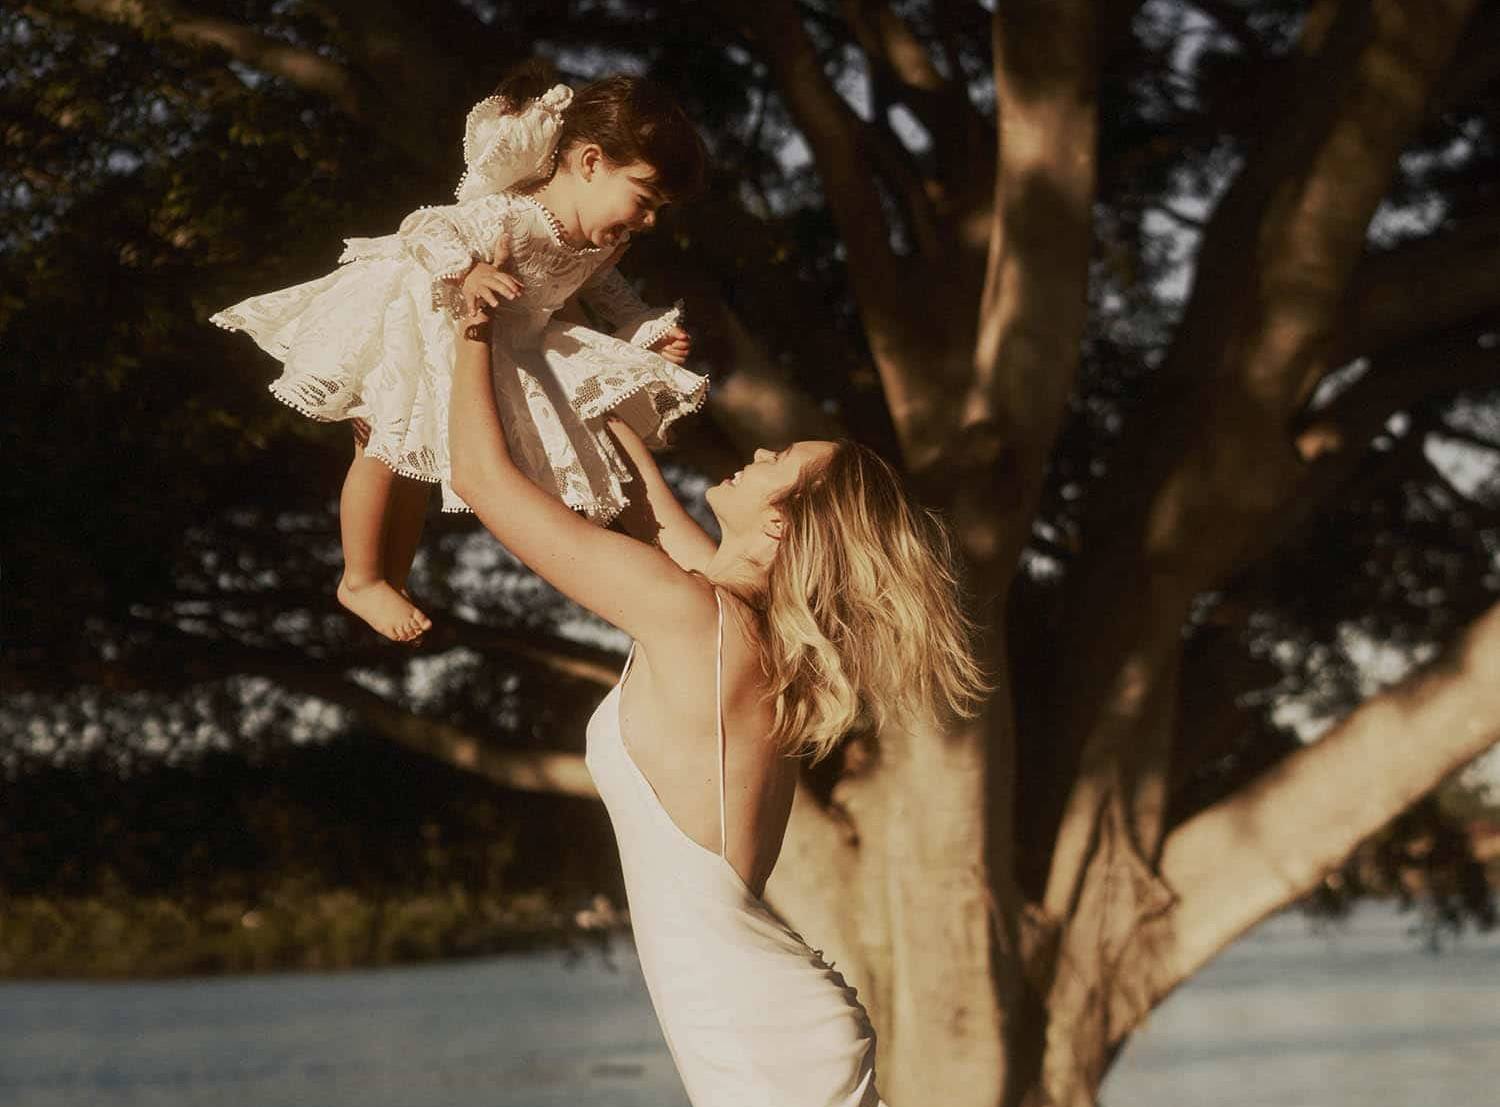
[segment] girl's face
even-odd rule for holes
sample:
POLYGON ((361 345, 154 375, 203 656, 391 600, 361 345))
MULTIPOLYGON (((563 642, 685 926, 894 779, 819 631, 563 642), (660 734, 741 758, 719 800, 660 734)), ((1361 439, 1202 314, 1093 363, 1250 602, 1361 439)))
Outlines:
POLYGON ((575 153, 576 172, 580 178, 578 197, 579 229, 591 244, 604 248, 614 247, 627 233, 634 233, 654 225, 657 213, 667 200, 652 183, 656 173, 651 166, 639 161, 619 166, 611 164, 597 146, 590 145, 575 153))
POLYGON ((824 464, 837 448, 832 442, 808 440, 797 442, 778 452, 762 449, 757 450, 751 463, 707 491, 706 499, 725 532, 762 530, 779 515, 774 504, 802 475, 807 466, 824 464))

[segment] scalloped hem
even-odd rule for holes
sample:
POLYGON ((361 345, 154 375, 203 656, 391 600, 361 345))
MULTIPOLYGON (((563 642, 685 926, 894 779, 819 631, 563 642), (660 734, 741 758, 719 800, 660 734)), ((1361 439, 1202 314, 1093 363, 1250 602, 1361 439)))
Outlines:
MULTIPOLYGON (((628 505, 628 501, 611 506, 606 514, 591 513, 586 506, 573 504, 561 501, 565 507, 581 514, 589 521, 605 528, 616 519, 628 505)), ((445 503, 441 508, 441 514, 474 515, 473 509, 463 504, 450 505, 445 503)), ((622 478, 622 483, 632 482, 634 478, 627 475, 622 478)))
MULTIPOLYGON (((365 450, 364 456, 379 461, 397 475, 425 483, 443 484, 444 478, 428 470, 421 470, 401 462, 384 451, 365 450)), ((277 389, 278 382, 271 382, 267 390, 280 402, 309 418, 322 423, 351 421, 356 417, 347 415, 331 416, 312 411, 293 397, 277 389)))
POLYGON ((686 397, 689 401, 688 405, 679 407, 668 413, 659 413, 660 421, 654 437, 665 446, 665 430, 683 416, 698 412, 706 402, 710 383, 707 376, 693 373, 669 362, 675 370, 698 377, 699 382, 691 392, 684 392, 661 380, 650 380, 641 382, 626 392, 613 395, 607 403, 602 399, 585 407, 574 405, 581 419, 590 420, 602 419, 626 401, 640 393, 655 388, 675 392, 686 397))
POLYGON ((348 420, 350 416, 332 416, 315 411, 304 404, 295 395, 291 395, 277 387, 282 383, 279 379, 268 384, 267 389, 277 400, 307 417, 316 421, 328 423, 348 420))
POLYGON ((684 313, 683 301, 678 300, 674 305, 651 323, 644 336, 637 334, 629 340, 630 344, 638 346, 650 353, 658 353, 650 348, 667 335, 671 329, 680 327, 684 313))

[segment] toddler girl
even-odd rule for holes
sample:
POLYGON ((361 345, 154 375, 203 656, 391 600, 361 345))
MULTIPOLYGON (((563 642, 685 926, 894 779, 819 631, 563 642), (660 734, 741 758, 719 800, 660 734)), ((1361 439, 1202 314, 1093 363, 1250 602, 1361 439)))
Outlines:
POLYGON ((532 480, 596 522, 607 524, 625 505, 629 472, 604 426, 607 415, 624 420, 650 445, 660 446, 669 424, 702 404, 707 379, 681 368, 691 347, 676 307, 661 311, 644 305, 613 267, 633 232, 652 226, 660 206, 699 187, 705 162, 701 140, 681 109, 652 84, 632 77, 606 78, 573 93, 542 63, 528 63, 471 111, 465 128, 465 171, 453 206, 421 208, 406 218, 395 235, 347 241, 339 270, 319 279, 245 300, 211 317, 220 327, 244 331, 285 366, 270 388, 276 397, 316 420, 355 420, 357 443, 339 503, 345 566, 337 594, 343 605, 394 641, 414 640, 432 624, 403 591, 425 514, 428 483, 442 484, 444 510, 468 510, 449 485, 448 412, 457 320, 478 302, 491 308, 496 335, 513 356, 497 362, 493 382, 508 442, 518 464, 532 480), (553 317, 573 295, 609 333, 553 317))

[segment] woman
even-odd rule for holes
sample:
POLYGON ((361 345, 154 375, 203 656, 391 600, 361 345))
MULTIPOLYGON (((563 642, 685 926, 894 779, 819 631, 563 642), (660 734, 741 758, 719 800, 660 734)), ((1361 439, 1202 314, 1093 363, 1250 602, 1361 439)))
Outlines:
MULTIPOLYGON (((657 546, 593 526, 530 483, 509 457, 492 393, 488 322, 475 316, 460 340, 449 419, 454 488, 513 555, 561 591, 635 639, 621 678, 588 725, 587 762, 616 829, 640 965, 668 1044, 694 1107, 876 1107, 873 1031, 853 991, 760 898, 783 843, 801 757, 817 761, 856 725, 927 724, 970 712, 984 688, 958 607, 948 542, 934 517, 909 505, 893 472, 873 452, 852 443, 799 442, 779 452, 757 450, 754 461, 707 493, 724 535, 716 546, 674 499, 648 451, 623 422, 610 424, 639 472, 658 531, 657 546)), ((508 351, 495 340, 495 372, 516 372, 508 351)))

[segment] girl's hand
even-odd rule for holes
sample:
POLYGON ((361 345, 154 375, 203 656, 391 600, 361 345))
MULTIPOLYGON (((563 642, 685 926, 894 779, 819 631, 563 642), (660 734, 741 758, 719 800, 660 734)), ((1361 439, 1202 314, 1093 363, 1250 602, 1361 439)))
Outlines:
POLYGON ((492 307, 498 306, 501 297, 514 301, 524 290, 524 286, 517 278, 501 270, 510 260, 509 244, 504 238, 496 242, 494 249, 494 264, 478 260, 463 278, 461 289, 466 311, 471 314, 481 302, 492 307))
POLYGON ((674 327, 655 342, 648 348, 677 365, 684 365, 691 351, 691 338, 681 327, 674 327))

